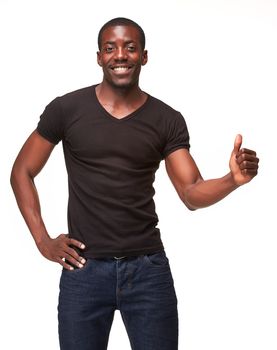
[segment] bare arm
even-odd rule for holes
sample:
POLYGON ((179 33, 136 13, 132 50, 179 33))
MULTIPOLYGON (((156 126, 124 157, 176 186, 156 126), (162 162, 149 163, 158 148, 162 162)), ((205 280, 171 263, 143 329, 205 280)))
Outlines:
POLYGON ((242 138, 239 134, 236 138, 234 148, 232 152, 229 164, 230 168, 230 172, 221 178, 209 180, 203 180, 203 179, 196 164, 190 154, 186 149, 180 149, 170 154, 165 161, 167 172, 179 196, 189 209, 193 210, 209 206, 221 200, 237 188, 242 185, 252 180, 253 177, 257 175, 259 159, 256 157, 256 153, 254 151, 246 149, 240 149, 242 141, 242 138))
POLYGON ((38 193, 35 184, 34 179, 42 169, 46 163, 55 145, 49 142, 41 136, 35 130, 27 140, 20 151, 14 163, 11 174, 11 183, 17 202, 19 208, 40 252, 48 259, 59 263, 66 268, 71 269, 70 265, 65 263, 65 258, 76 266, 81 267, 85 260, 79 256, 75 250, 70 246, 76 246, 79 248, 84 248, 83 244, 73 239, 68 238, 67 235, 63 234, 54 239, 49 236, 42 218, 38 193))

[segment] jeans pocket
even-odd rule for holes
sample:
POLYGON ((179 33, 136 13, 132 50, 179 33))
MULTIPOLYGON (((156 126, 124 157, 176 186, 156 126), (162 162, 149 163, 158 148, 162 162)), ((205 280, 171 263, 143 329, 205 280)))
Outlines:
POLYGON ((169 261, 166 255, 165 251, 162 251, 152 254, 145 255, 145 257, 149 265, 156 267, 162 267, 167 266, 169 265, 169 261))

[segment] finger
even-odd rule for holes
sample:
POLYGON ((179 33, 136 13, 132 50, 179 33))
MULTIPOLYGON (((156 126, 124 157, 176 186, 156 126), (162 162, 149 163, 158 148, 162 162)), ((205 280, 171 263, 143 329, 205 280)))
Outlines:
POLYGON ((244 154, 249 154, 255 156, 256 156, 256 152, 252 150, 245 148, 241 148, 243 149, 240 149, 237 155, 240 156, 240 155, 246 153, 244 154))
POLYGON ((242 135, 238 134, 235 139, 233 152, 237 155, 239 151, 242 144, 242 135))
POLYGON ((241 172, 242 174, 247 175, 253 177, 257 175, 258 171, 257 169, 243 169, 241 172))
POLYGON ((74 268, 70 265, 66 263, 63 259, 59 257, 57 260, 58 264, 59 262, 61 266, 62 265, 65 269, 70 270, 74 270, 74 268))
POLYGON ((239 166, 241 170, 254 169, 258 170, 256 169, 258 169, 258 164, 255 162, 244 161, 240 163, 239 166))
POLYGON ((69 254, 65 252, 64 253, 64 259, 65 259, 75 266, 79 268, 82 268, 84 265, 74 258, 69 254))
POLYGON ((67 246, 65 250, 66 253, 70 255, 76 260, 82 263, 83 264, 87 261, 82 257, 72 248, 68 246, 67 246))
POLYGON ((258 159, 255 155, 244 153, 240 154, 238 154, 237 157, 237 161, 239 164, 244 161, 247 161, 252 162, 258 164, 259 162, 259 157, 258 159))
POLYGON ((73 245, 81 249, 85 249, 85 245, 83 243, 72 238, 70 238, 69 241, 70 243, 69 244, 73 245))

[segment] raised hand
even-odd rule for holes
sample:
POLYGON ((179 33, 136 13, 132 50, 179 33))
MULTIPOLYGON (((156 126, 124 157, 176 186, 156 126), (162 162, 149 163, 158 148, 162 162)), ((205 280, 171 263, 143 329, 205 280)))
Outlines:
POLYGON ((235 184, 239 186, 247 183, 253 179, 258 173, 258 168, 259 158, 257 158, 255 151, 244 148, 241 148, 242 142, 242 135, 237 135, 235 139, 234 146, 231 156, 229 164, 230 168, 235 184))

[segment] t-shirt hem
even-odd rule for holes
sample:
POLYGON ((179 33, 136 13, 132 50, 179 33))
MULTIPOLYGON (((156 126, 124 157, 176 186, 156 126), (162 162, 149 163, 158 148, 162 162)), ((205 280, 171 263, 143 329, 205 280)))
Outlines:
POLYGON ((101 258, 120 257, 124 256, 126 257, 144 255, 148 254, 152 254, 164 250, 164 248, 163 244, 159 244, 159 245, 153 247, 136 249, 127 250, 115 251, 112 252, 110 251, 101 252, 97 251, 97 252, 92 249, 86 250, 83 254, 85 258, 101 258))
POLYGON ((167 152, 163 154, 162 158, 165 159, 170 154, 175 151, 179 149, 183 149, 182 148, 189 150, 190 148, 190 146, 188 145, 179 145, 181 146, 177 146, 167 151, 167 152))
POLYGON ((53 144, 56 145, 60 142, 58 141, 55 140, 55 141, 47 136, 46 134, 45 136, 45 133, 41 131, 39 127, 37 127, 36 130, 39 134, 41 136, 48 141, 53 144))

